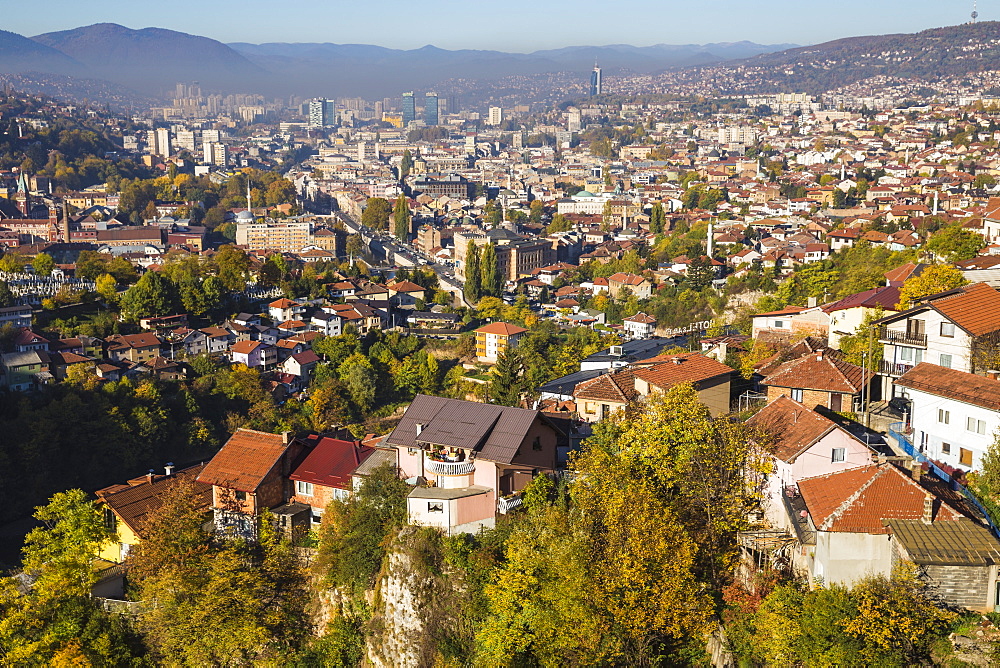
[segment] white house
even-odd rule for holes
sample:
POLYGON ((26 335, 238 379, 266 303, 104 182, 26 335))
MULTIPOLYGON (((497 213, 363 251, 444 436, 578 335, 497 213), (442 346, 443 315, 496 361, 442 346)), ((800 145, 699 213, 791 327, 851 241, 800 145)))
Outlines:
POLYGON ((630 338, 635 339, 642 339, 649 338, 654 335, 656 326, 656 319, 642 312, 640 312, 632 316, 623 320, 623 328, 630 338))
POLYGON ((914 446, 930 458, 966 470, 979 468, 984 454, 992 443, 1000 425, 1000 374, 992 372, 988 378, 923 362, 896 380, 897 393, 911 400, 909 416, 914 446))
POLYGON ((883 362, 881 372, 887 378, 899 377, 923 361, 943 367, 971 373, 975 371, 972 356, 972 344, 978 337, 1000 331, 1000 293, 983 282, 931 296, 912 308, 886 317, 872 324, 878 325, 878 341, 883 344, 883 362))

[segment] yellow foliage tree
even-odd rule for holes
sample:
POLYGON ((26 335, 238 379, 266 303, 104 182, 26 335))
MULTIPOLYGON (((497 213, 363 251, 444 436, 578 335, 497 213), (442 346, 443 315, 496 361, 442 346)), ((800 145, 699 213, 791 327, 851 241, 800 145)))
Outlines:
POLYGON ((939 264, 927 267, 920 275, 911 277, 905 281, 900 289, 900 298, 896 309, 903 310, 911 308, 920 300, 928 296, 963 286, 969 283, 960 270, 952 265, 939 264))

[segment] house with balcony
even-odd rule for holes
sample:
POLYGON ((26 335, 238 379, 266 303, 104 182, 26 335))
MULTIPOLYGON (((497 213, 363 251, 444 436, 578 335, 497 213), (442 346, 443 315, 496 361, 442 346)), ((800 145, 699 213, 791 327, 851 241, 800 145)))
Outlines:
POLYGON ((911 308, 885 317, 875 322, 877 340, 883 344, 883 359, 880 370, 885 379, 883 385, 884 395, 888 396, 891 382, 922 362, 969 373, 980 373, 987 370, 981 362, 977 363, 977 350, 995 347, 995 340, 1000 334, 1000 292, 984 283, 978 283, 927 297, 911 308))
POLYGON ((516 347, 519 340, 527 331, 525 328, 505 322, 495 322, 475 329, 477 359, 484 362, 496 363, 499 357, 508 349, 516 347))
POLYGON ((840 339, 844 336, 854 335, 858 328, 863 324, 865 317, 881 308, 885 313, 892 313, 897 311, 896 306, 899 301, 899 288, 894 286, 882 286, 877 288, 852 295, 823 306, 822 310, 829 316, 829 325, 828 342, 830 347, 840 349, 840 339))
POLYGON ((428 481, 431 486, 416 486, 407 499, 408 516, 411 523, 439 528, 449 535, 464 532, 474 533, 481 528, 494 526, 496 517, 521 504, 520 494, 535 475, 552 474, 557 467, 557 445, 560 435, 558 428, 543 414, 535 410, 478 403, 448 398, 417 395, 394 430, 383 440, 383 447, 395 448, 401 474, 408 478, 428 481))
POLYGON ((227 441, 196 478, 198 482, 211 485, 213 522, 217 532, 226 533, 253 539, 257 534, 257 519, 263 511, 269 509, 275 514, 283 528, 290 533, 293 527, 304 527, 307 531, 310 518, 309 507, 302 504, 285 504, 292 494, 289 476, 301 457, 305 446, 288 432, 275 434, 240 428, 227 441))
POLYGON ((623 328, 630 338, 635 339, 644 339, 649 338, 654 335, 656 326, 656 319, 644 312, 640 312, 623 320, 623 328))
POLYGON ((305 309, 303 305, 295 301, 286 298, 282 298, 268 304, 268 314, 274 322, 281 322, 296 319, 302 314, 305 309))
POLYGON ((251 368, 271 369, 277 364, 277 348, 260 341, 238 341, 230 349, 231 360, 235 363, 243 364, 251 368))
POLYGON ((991 371, 984 377, 923 362, 908 371, 895 381, 897 395, 910 400, 905 435, 911 439, 910 446, 925 456, 939 463, 964 470, 980 469, 983 457, 1000 429, 1000 372, 991 371))

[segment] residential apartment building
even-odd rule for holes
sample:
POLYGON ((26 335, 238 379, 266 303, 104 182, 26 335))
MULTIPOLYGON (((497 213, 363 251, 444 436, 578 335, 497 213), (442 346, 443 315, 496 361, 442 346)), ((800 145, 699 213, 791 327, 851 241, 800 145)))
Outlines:
POLYGON ((475 330, 477 359, 494 364, 505 351, 516 346, 520 338, 527 330, 518 326, 503 322, 495 322, 475 330))
POLYGON ((311 222, 298 220, 278 221, 254 220, 237 222, 236 243, 250 250, 271 250, 279 252, 297 252, 311 244, 311 222))

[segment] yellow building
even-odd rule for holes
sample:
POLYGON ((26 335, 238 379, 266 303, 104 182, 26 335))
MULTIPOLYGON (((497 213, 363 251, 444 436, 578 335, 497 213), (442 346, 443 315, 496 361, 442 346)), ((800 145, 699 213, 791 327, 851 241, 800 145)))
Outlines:
POLYGON ((106 525, 117 533, 117 540, 106 544, 100 550, 99 557, 109 562, 122 563, 132 547, 140 542, 150 513, 159 507, 165 494, 180 482, 188 482, 197 498, 198 505, 207 511, 211 504, 212 496, 212 486, 195 481, 205 465, 201 464, 174 472, 172 464, 168 464, 163 475, 151 474, 130 480, 124 484, 113 485, 97 491, 96 496, 103 509, 106 525))
POLYGON ((528 330, 518 326, 503 322, 495 322, 479 328, 475 330, 476 340, 476 350, 477 358, 481 361, 495 363, 501 354, 509 348, 516 347, 520 337, 528 330))

